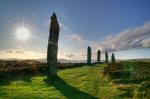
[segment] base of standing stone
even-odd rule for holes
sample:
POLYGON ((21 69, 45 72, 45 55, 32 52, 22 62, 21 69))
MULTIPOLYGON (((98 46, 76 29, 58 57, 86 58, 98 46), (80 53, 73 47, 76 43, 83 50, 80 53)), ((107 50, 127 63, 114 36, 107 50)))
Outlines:
POLYGON ((58 70, 57 66, 51 65, 53 64, 48 64, 48 77, 54 76, 57 75, 58 70))

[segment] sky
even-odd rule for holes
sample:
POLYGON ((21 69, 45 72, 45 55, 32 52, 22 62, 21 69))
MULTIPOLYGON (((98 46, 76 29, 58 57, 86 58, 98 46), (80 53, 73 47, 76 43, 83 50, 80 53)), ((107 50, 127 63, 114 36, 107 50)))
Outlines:
MULTIPOLYGON (((150 0, 0 0, 0 59, 14 58, 29 59, 35 59, 46 58, 47 44, 48 44, 49 28, 50 18, 53 12, 55 12, 60 26, 59 48, 58 51, 58 58, 74 60, 86 60, 87 48, 89 45, 92 49, 92 59, 96 59, 96 53, 99 48, 102 52, 108 51, 110 57, 112 52, 114 52, 117 59, 125 59, 146 58, 150 58, 150 5, 150 0), (23 33, 17 34, 24 26, 26 30, 21 32, 28 31, 28 35, 23 33)), ((103 59, 105 54, 102 54, 103 59)))

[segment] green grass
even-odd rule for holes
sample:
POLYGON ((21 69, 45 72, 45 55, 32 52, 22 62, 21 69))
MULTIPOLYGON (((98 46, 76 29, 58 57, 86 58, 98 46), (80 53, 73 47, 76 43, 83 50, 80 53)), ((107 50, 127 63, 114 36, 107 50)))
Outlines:
POLYGON ((38 74, 34 75, 28 74, 21 74, 8 76, 7 78, 1 78, 0 81, 0 99, 35 99, 33 98, 40 99, 47 99, 52 98, 52 99, 56 98, 63 99, 98 99, 96 98, 105 99, 132 99, 132 98, 129 93, 126 92, 128 91, 121 90, 117 87, 120 85, 115 85, 110 82, 106 77, 103 77, 102 73, 103 69, 106 65, 105 64, 101 64, 101 65, 90 66, 78 67, 71 69, 60 70, 58 73, 58 76, 52 77, 48 79, 45 74, 38 74))

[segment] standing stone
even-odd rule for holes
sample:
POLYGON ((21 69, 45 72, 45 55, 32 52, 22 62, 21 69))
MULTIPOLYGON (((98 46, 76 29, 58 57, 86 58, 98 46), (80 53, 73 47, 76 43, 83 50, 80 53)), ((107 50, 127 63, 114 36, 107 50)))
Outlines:
POLYGON ((102 51, 98 50, 97 55, 97 63, 100 64, 101 52, 102 51))
POLYGON ((91 49, 88 45, 87 52, 87 65, 91 65, 91 49))
POLYGON ((111 57, 112 63, 113 63, 117 62, 115 60, 115 56, 113 52, 111 57))
POLYGON ((52 17, 51 15, 51 20, 49 33, 50 33, 48 41, 47 57, 48 69, 48 77, 55 75, 57 75, 58 68, 57 65, 57 60, 58 46, 59 32, 60 28, 58 23, 57 18, 55 13, 53 13, 52 17))
POLYGON ((108 54, 106 50, 105 55, 105 62, 108 63, 108 54))

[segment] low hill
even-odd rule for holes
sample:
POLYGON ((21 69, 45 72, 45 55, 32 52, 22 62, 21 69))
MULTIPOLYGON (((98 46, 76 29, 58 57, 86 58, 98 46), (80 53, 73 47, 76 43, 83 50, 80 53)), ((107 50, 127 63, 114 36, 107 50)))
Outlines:
POLYGON ((143 62, 150 62, 150 59, 128 59, 126 60, 117 60, 118 62, 129 61, 140 62, 138 61, 143 62))

